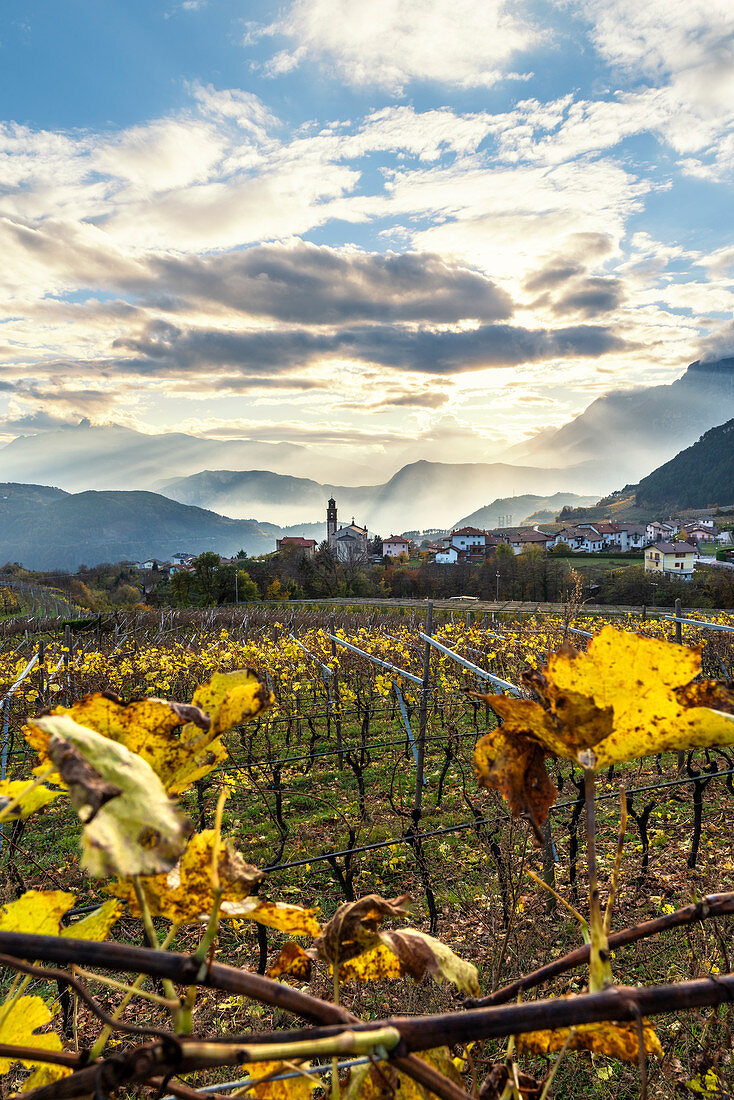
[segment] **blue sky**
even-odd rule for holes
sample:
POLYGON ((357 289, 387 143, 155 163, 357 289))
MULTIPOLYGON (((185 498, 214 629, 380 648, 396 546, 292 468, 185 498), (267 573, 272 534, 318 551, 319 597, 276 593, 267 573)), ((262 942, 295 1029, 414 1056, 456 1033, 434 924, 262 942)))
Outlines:
POLYGON ((413 458, 492 458, 540 428, 562 423, 611 388, 673 380, 694 358, 732 351, 734 136, 734 10, 729 0, 540 0, 534 3, 494 0, 259 0, 25 0, 0 11, 0 440, 75 424, 81 417, 153 431, 182 430, 206 436, 306 443, 339 459, 358 449, 363 462, 382 474, 413 458))

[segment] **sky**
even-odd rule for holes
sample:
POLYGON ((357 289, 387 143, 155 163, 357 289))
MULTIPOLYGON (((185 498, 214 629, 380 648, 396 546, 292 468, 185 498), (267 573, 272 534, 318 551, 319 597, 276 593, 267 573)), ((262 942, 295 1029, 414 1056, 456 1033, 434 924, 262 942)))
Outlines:
POLYGON ((691 361, 734 349, 734 5, 728 0, 281 0, 21 0, 0 9, 0 442, 75 425, 83 418, 152 433, 182 431, 208 438, 297 443, 388 475, 416 457, 452 462, 503 457, 538 430, 563 424, 606 391, 673 381, 691 361))

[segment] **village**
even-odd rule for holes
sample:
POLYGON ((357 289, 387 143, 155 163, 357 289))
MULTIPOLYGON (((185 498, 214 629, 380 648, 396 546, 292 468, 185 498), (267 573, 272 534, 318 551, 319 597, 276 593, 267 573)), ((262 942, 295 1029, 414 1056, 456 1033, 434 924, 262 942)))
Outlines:
MULTIPOLYGON (((445 534, 410 532, 381 538, 354 521, 339 525, 336 501, 332 497, 327 504, 324 542, 301 535, 289 535, 275 540, 275 554, 290 553, 312 558, 325 545, 340 563, 375 565, 389 559, 408 561, 417 559, 442 565, 480 565, 501 546, 507 546, 515 556, 534 550, 562 557, 579 555, 626 556, 644 560, 644 571, 682 580, 690 580, 697 563, 734 567, 734 562, 727 561, 727 547, 734 547, 731 528, 719 527, 713 515, 701 515, 687 522, 680 522, 672 518, 645 523, 586 521, 571 525, 553 524, 555 531, 548 531, 539 526, 510 526, 486 530, 470 526, 456 528, 445 534)), ((178 552, 168 562, 146 561, 135 564, 142 570, 155 569, 173 576, 182 572, 193 572, 197 554, 178 552)), ((234 565, 238 559, 219 557, 219 565, 234 565)))

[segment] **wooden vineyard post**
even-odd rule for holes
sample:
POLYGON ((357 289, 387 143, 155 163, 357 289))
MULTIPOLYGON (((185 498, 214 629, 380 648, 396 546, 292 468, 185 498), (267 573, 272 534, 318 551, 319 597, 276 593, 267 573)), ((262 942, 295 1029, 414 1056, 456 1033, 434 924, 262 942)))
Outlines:
MULTIPOLYGON (((339 677, 335 667, 333 672, 332 683, 334 710, 334 716, 338 755, 338 767, 340 771, 343 770, 344 762, 343 757, 340 700, 339 677)), ((330 617, 329 626, 329 631, 332 636, 336 633, 335 617, 333 612, 330 617)), ((332 639, 331 644, 331 650, 332 658, 335 663, 337 655, 336 644, 332 639)))
MULTIPOLYGON (((419 706, 419 730, 417 744, 416 771, 414 805, 412 816, 415 827, 417 830, 422 812, 425 748, 425 740, 427 723, 428 701, 430 682, 430 668, 431 646, 427 641, 424 648, 422 683, 419 706)), ((429 600, 426 615, 425 635, 431 637, 433 628, 433 602, 429 600)))
POLYGON ((46 678, 45 661, 45 648, 43 640, 39 640, 38 645, 38 700, 39 706, 43 706, 45 701, 46 678))

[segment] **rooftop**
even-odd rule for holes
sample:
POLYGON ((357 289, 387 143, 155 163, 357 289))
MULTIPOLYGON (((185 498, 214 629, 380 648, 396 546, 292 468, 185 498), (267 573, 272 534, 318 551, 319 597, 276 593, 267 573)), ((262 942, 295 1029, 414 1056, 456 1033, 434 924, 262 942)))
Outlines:
POLYGON ((670 542, 661 542, 647 548, 648 551, 652 551, 661 552, 665 554, 695 554, 697 551, 697 547, 684 542, 668 543, 670 542))

